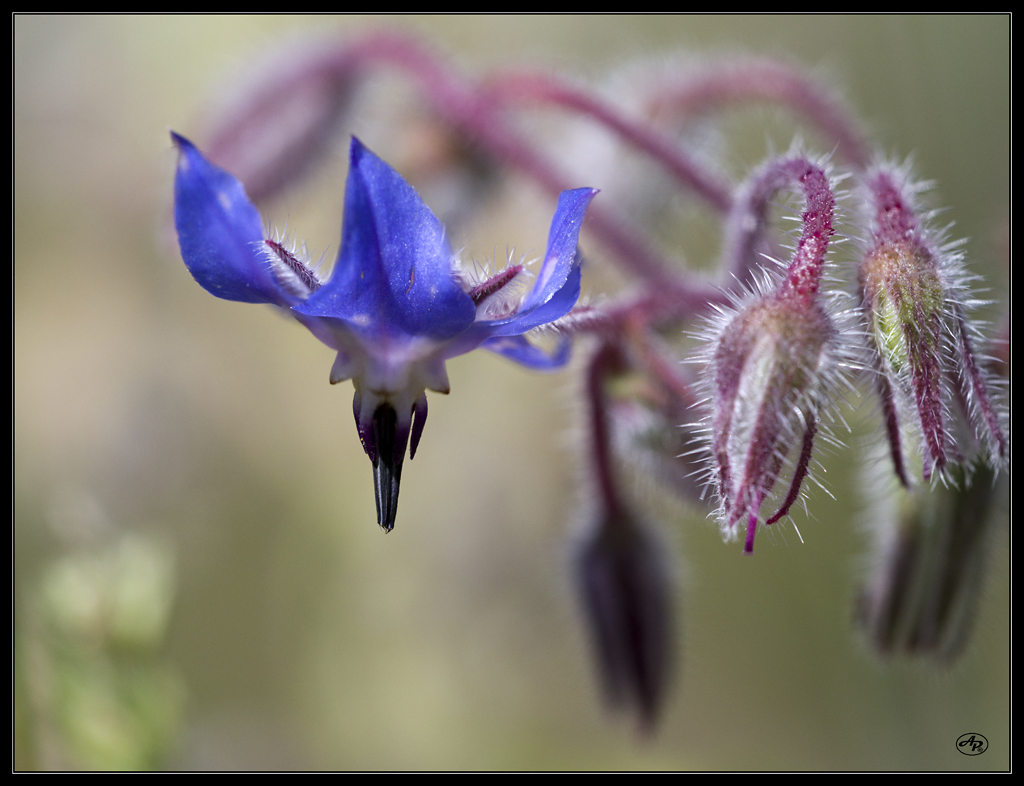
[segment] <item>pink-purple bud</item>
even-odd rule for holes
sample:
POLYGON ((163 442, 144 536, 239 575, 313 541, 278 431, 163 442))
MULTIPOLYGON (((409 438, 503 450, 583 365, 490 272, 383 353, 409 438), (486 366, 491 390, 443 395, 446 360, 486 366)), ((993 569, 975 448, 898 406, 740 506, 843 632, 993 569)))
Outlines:
POLYGON ((762 507, 784 474, 789 476, 789 486, 777 509, 763 521, 769 525, 786 515, 798 497, 809 468, 822 402, 834 391, 837 332, 821 301, 820 289, 828 243, 833 233, 834 197, 823 169, 801 157, 773 161, 756 174, 747 188, 749 206, 763 204, 781 187, 794 184, 803 190, 807 203, 802 218, 804 229, 793 260, 778 284, 761 286, 761 292, 723 320, 710 355, 712 477, 720 503, 720 519, 724 534, 731 537, 745 527, 745 552, 751 552, 762 507))
POLYGON ((882 165, 868 174, 866 187, 872 234, 859 269, 861 308, 867 324, 883 415, 896 474, 903 485, 910 485, 908 465, 915 447, 922 463, 920 472, 925 480, 964 460, 966 451, 957 443, 953 404, 955 398, 972 423, 974 434, 986 443, 994 466, 1005 459, 1006 443, 986 372, 979 366, 972 347, 973 339, 965 317, 966 276, 962 269, 962 255, 940 244, 920 216, 914 200, 921 187, 909 183, 906 172, 882 165))

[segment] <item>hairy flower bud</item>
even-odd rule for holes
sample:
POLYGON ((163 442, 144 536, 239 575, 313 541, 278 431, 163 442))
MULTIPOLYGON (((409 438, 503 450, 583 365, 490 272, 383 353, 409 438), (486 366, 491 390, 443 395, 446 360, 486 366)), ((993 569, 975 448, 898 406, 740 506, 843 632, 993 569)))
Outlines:
POLYGON ((731 531, 747 520, 745 551, 752 551, 759 509, 778 479, 793 445, 801 444, 791 490, 779 511, 768 520, 769 525, 786 514, 806 471, 817 426, 817 378, 827 343, 834 340, 834 328, 824 311, 819 308, 804 310, 787 298, 767 298, 749 307, 734 319, 722 336, 714 355, 716 391, 720 397, 715 410, 713 447, 720 474, 719 485, 724 527, 731 531))
POLYGON ((771 193, 786 185, 797 184, 806 194, 807 207, 802 217, 804 231, 791 264, 780 282, 762 282, 757 293, 738 305, 736 312, 724 314, 707 357, 711 406, 711 476, 720 504, 719 518, 725 536, 732 537, 745 525, 745 552, 751 553, 762 506, 784 473, 790 471, 788 489, 777 510, 764 521, 768 526, 786 515, 798 496, 808 472, 822 403, 835 393, 839 350, 837 331, 822 303, 820 288, 827 245, 833 231, 834 198, 823 169, 801 157, 772 161, 752 179, 750 204, 765 203, 771 193))
POLYGON ((882 166, 870 173, 867 179, 867 200, 871 216, 872 235, 859 268, 860 303, 867 326, 888 438, 897 477, 905 487, 909 482, 909 443, 917 445, 924 480, 965 459, 964 450, 957 444, 952 402, 956 398, 972 424, 974 435, 986 443, 993 466, 1003 462, 1007 448, 997 407, 993 403, 988 375, 975 358, 972 346, 976 338, 966 320, 968 279, 963 270, 962 257, 951 245, 942 246, 920 216, 914 200, 923 187, 909 183, 906 172, 882 166))
POLYGON ((911 491, 897 490, 898 503, 889 510, 874 514, 878 533, 874 566, 858 600, 857 619, 872 647, 881 655, 926 654, 941 660, 952 660, 966 643, 981 594, 990 540, 992 503, 998 487, 994 487, 994 470, 981 464, 970 479, 962 467, 952 469, 956 485, 918 486, 911 491))

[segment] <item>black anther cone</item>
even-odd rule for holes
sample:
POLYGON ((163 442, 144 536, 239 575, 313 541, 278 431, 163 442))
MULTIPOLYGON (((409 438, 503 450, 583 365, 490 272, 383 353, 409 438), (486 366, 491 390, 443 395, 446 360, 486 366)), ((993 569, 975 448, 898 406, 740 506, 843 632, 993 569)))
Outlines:
POLYGON ((396 449, 397 413, 389 403, 379 405, 374 414, 372 439, 374 440, 376 457, 373 463, 374 481, 378 523, 387 533, 393 529, 396 517, 400 482, 405 449, 403 444, 400 454, 396 449))

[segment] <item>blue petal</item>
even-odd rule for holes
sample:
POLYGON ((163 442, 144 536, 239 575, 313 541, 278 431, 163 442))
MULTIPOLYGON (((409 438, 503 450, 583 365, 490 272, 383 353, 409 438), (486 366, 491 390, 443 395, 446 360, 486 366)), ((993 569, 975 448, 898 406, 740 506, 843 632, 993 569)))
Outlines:
POLYGON ((488 327, 488 335, 495 337, 520 335, 562 317, 575 305, 580 293, 581 261, 577 253, 578 236, 589 203, 597 193, 597 189, 583 188, 562 192, 552 221, 545 259, 533 288, 524 299, 517 313, 510 317, 485 323, 488 327))
POLYGON ((175 221, 183 260, 196 281, 212 294, 225 299, 245 302, 290 305, 294 300, 274 279, 261 252, 264 237, 260 215, 245 194, 244 187, 235 177, 207 161, 189 140, 172 132, 172 139, 180 150, 175 185, 175 221))
POLYGON ((481 346, 524 366, 542 371, 556 370, 562 367, 568 362, 571 352, 571 342, 565 336, 559 337, 558 345, 551 354, 530 343, 523 335, 491 338, 484 342, 481 346))
POLYGON ((341 319, 358 333, 400 333, 442 340, 458 335, 474 322, 476 308, 456 278, 452 263, 453 257, 445 237, 444 228, 415 191, 394 169, 352 138, 340 253, 330 280, 296 310, 310 316, 341 319))
POLYGON ((562 192, 550 227, 546 256, 532 291, 526 297, 522 305, 523 310, 531 309, 548 301, 554 294, 562 289, 574 268, 578 269, 579 262, 576 258, 578 238, 587 207, 597 193, 596 189, 582 188, 562 192))

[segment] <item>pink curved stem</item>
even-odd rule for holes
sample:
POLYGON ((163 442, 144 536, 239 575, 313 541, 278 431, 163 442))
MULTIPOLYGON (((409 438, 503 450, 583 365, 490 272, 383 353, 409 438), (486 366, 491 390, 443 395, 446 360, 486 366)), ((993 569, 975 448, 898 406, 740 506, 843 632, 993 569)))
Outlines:
POLYGON ((662 88, 651 97, 650 105, 653 116, 665 113, 688 117, 725 103, 745 103, 754 100, 762 100, 790 107, 807 118, 821 129, 827 138, 834 142, 839 156, 862 169, 871 163, 871 150, 858 125, 840 101, 828 91, 802 73, 783 64, 769 60, 742 60, 718 65, 702 73, 687 76, 662 88))
POLYGON ((720 212, 728 211, 732 201, 730 184, 717 178, 688 156, 678 143, 656 132, 652 128, 626 116, 615 107, 580 89, 567 84, 548 74, 509 71, 493 75, 486 81, 485 90, 498 101, 508 104, 545 104, 573 111, 588 116, 620 135, 623 139, 661 163, 680 183, 694 191, 720 212))

